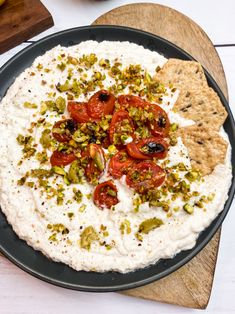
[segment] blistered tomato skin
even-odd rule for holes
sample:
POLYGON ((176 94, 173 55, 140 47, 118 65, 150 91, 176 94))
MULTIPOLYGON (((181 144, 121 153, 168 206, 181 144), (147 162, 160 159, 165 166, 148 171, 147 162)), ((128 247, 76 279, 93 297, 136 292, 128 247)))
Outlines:
POLYGON ((95 119, 100 119, 106 115, 112 114, 113 113, 116 100, 115 96, 113 94, 106 90, 101 90, 97 92, 92 96, 91 97, 88 102, 87 109, 89 116, 95 119))
POLYGON ((85 123, 91 121, 93 121, 92 120, 88 113, 87 108, 87 103, 83 102, 70 101, 68 104, 67 109, 70 114, 71 118, 80 123, 85 123))
POLYGON ((150 132, 151 132, 153 136, 158 136, 167 137, 169 134, 170 126, 170 122, 167 113, 159 106, 155 104, 149 104, 148 106, 148 110, 153 113, 154 119, 151 121, 149 123, 150 132))
POLYGON ((101 209, 105 208, 105 207, 109 209, 113 206, 117 204, 119 201, 117 197, 117 188, 113 182, 114 181, 108 180, 110 181, 107 181, 97 185, 94 192, 94 203, 101 209))
POLYGON ((134 132, 135 130, 133 122, 128 113, 126 110, 119 110, 114 113, 111 122, 109 130, 109 138, 111 143, 119 146, 123 146, 124 144, 121 139, 122 136, 128 136, 132 138, 134 138, 134 132))
POLYGON ((136 107, 140 108, 144 108, 144 107, 146 103, 143 99, 137 96, 132 95, 128 94, 126 95, 122 95, 118 96, 118 102, 121 106, 123 108, 136 107))
POLYGON ((126 182, 128 186, 132 188, 137 192, 141 194, 145 193, 149 190, 153 189, 162 185, 164 181, 166 176, 165 172, 162 168, 151 161, 142 161, 138 163, 128 172, 128 173, 126 177, 126 182))
POLYGON ((157 136, 159 137, 154 137, 141 140, 137 143, 133 142, 128 144, 126 148, 127 148, 128 154, 133 158, 144 160, 150 159, 153 158, 164 159, 167 155, 168 149, 168 145, 166 141, 161 137, 157 136))
POLYGON ((76 155, 73 153, 66 153, 62 151, 55 150, 52 154, 50 160, 52 166, 64 166, 68 165, 73 162, 73 161, 77 159, 76 155))
POLYGON ((109 167, 108 171, 111 176, 116 179, 120 179, 124 174, 126 174, 135 162, 135 160, 129 156, 128 155, 126 151, 127 150, 122 150, 117 153, 111 158, 109 163, 109 167))

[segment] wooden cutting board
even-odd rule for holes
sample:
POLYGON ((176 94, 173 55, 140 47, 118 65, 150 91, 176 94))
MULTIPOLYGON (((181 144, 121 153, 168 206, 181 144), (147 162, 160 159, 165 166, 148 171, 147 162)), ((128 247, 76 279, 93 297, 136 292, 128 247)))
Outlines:
POLYGON ((6 0, 3 6, 0 7, 0 54, 12 48, 34 36, 49 28, 54 25, 54 23, 51 15, 48 11, 39 0, 6 0))
MULTIPOLYGON (((117 25, 122 25, 144 30, 160 36, 174 43, 189 53, 203 65, 207 69, 217 82, 224 94, 228 99, 227 86, 223 68, 219 57, 212 43, 204 31, 193 21, 184 15, 170 8, 161 5, 149 3, 138 3, 119 7, 106 13, 95 20, 94 25, 102 24, 117 25)), ((140 288, 125 291, 124 294, 162 302, 175 304, 187 307, 203 309, 207 306, 210 297, 216 264, 220 237, 220 229, 214 237, 204 249, 194 258, 184 266, 172 274, 158 281, 140 288)))

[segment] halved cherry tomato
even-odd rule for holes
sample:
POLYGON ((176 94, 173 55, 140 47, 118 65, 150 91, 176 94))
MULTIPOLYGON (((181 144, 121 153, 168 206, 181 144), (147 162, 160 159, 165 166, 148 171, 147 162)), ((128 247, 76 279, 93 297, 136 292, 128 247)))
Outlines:
POLYGON ((91 117, 88 115, 87 108, 87 103, 82 102, 70 101, 68 104, 67 108, 69 113, 70 113, 71 118, 77 122, 81 123, 85 123, 89 121, 92 121, 91 117))
POLYGON ((97 92, 92 96, 91 97, 88 102, 87 108, 89 116, 90 116, 95 119, 100 119, 104 116, 110 114, 112 114, 114 109, 116 99, 114 95, 108 91, 106 90, 101 90, 97 92))
POLYGON ((52 134, 55 139, 60 142, 68 142, 72 137, 72 135, 75 131, 77 126, 76 122, 72 119, 68 119, 64 120, 58 121, 54 124, 52 131, 52 134))
POLYGON ((151 161, 142 161, 133 166, 132 168, 128 173, 126 177, 126 181, 127 185, 135 189, 138 193, 142 193, 146 192, 146 191, 157 187, 163 184, 163 183, 165 179, 165 172, 162 168, 151 161))
POLYGON ((105 207, 110 208, 118 203, 119 201, 117 197, 117 188, 114 183, 110 180, 97 185, 94 191, 94 202, 98 207, 102 209, 105 207))
POLYGON ((148 125, 153 136, 161 135, 161 136, 165 137, 167 136, 169 132, 170 124, 169 119, 165 111, 159 106, 155 104, 152 104, 144 100, 140 97, 132 95, 120 95, 118 98, 118 102, 122 107, 123 108, 127 109, 131 107, 135 107, 142 108, 142 109, 153 113, 154 119, 151 121, 149 121, 148 125))
POLYGON ((122 141, 121 136, 130 136, 134 139, 134 126, 133 122, 128 113, 126 110, 119 110, 114 113, 111 122, 109 130, 109 134, 110 142, 115 144, 116 145, 123 145, 122 141))
POLYGON ((83 157, 87 157, 88 161, 88 163, 86 167, 85 168, 85 175, 88 181, 92 183, 96 183, 100 176, 103 172, 105 168, 105 163, 106 165, 103 149, 98 145, 93 143, 88 146, 87 150, 83 153, 83 157))
POLYGON ((65 166, 71 163, 78 158, 76 156, 74 153, 68 153, 61 151, 55 150, 52 155, 51 154, 50 161, 52 166, 65 166))
POLYGON ((110 159, 108 172, 112 177, 117 178, 117 179, 122 177, 122 175, 126 174, 130 168, 135 162, 135 161, 133 158, 129 157, 126 151, 127 150, 122 150, 117 153, 110 159))
POLYGON ((151 132, 153 136, 159 136, 167 137, 169 133, 170 125, 169 119, 167 113, 159 106, 155 104, 149 104, 148 106, 148 110, 153 113, 154 119, 151 121, 149 123, 150 132, 151 132))
POLYGON ((139 159, 145 160, 150 159, 154 157, 159 159, 163 159, 166 157, 168 149, 168 145, 166 141, 161 137, 151 137, 153 138, 149 138, 141 140, 137 143, 133 142, 127 144, 127 150, 129 155, 134 158, 139 159))
POLYGON ((125 108, 132 107, 144 107, 145 103, 145 101, 140 97, 132 95, 126 94, 127 95, 122 95, 118 96, 118 102, 121 106, 125 108))

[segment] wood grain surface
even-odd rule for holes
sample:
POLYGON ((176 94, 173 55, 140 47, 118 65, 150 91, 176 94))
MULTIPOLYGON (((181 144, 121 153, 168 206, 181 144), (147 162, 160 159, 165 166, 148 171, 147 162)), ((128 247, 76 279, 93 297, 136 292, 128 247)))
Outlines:
MULTIPOLYGON (((224 94, 228 99, 227 85, 222 64, 218 55, 212 43, 204 31, 193 21, 184 15, 170 8, 161 5, 149 3, 138 3, 119 7, 108 12, 96 19, 93 24, 122 25, 144 30, 162 37, 174 43, 189 53, 207 69, 217 82, 224 94)), ((220 229, 206 247, 194 258, 188 263, 172 274, 158 281, 140 288, 130 290, 123 292, 124 294, 162 302, 175 304, 192 308, 204 309, 208 305, 212 287, 220 237, 220 229)))
POLYGON ((45 30, 54 25, 52 17, 48 11, 39 0, 6 0, 5 4, 0 7, 0 54, 12 48, 45 30))

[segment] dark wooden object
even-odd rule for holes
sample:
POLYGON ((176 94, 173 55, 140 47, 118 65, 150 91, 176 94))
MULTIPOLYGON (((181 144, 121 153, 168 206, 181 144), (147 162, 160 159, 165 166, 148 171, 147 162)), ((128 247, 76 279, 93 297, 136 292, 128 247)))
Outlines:
POLYGON ((48 11, 39 0, 7 0, 0 8, 0 54, 12 48, 34 36, 49 28, 54 25, 54 23, 51 15, 48 11))

